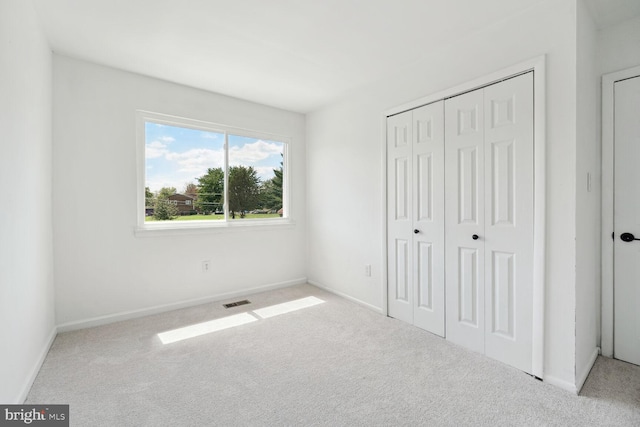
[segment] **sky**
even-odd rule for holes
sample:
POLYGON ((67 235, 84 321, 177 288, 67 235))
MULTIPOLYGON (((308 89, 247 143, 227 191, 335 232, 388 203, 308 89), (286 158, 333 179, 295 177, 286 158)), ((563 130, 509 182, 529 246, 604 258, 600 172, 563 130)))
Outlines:
MULTIPOLYGON (((175 187, 179 193, 184 191, 186 184, 191 182, 197 185, 197 178, 205 174, 208 168, 224 167, 224 134, 214 132, 160 124, 147 121, 145 125, 145 185, 153 192, 159 191, 162 187, 175 187)), ((279 168, 285 143, 229 134, 229 166, 253 166, 262 181, 274 177, 273 169, 279 168)))

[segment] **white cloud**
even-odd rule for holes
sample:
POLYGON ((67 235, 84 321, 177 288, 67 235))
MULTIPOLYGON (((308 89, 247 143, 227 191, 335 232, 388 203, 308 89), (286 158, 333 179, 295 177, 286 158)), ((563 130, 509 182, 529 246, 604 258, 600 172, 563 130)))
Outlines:
POLYGON ((167 153, 165 157, 168 160, 175 161, 179 166, 178 172, 190 173, 196 176, 200 176, 206 173, 207 169, 213 167, 221 167, 223 164, 224 154, 222 150, 200 149, 192 149, 181 153, 171 152, 167 153))
POLYGON ((161 141, 169 144, 170 143, 175 141, 175 138, 174 138, 170 136, 163 136, 159 138, 157 138, 161 141))
POLYGON ((251 164, 267 158, 273 155, 282 153, 282 145, 275 143, 268 143, 258 139, 256 142, 240 146, 234 146, 230 148, 229 155, 230 163, 235 165, 240 164, 251 164))
POLYGON ((262 166, 260 167, 254 167, 257 173, 261 180, 265 181, 266 180, 273 178, 274 176, 273 170, 274 168, 270 166, 262 166))
POLYGON ((153 141, 153 142, 146 144, 145 151, 145 157, 148 159, 152 159, 161 157, 166 155, 170 151, 166 148, 166 144, 159 141, 153 141))
POLYGON ((205 139, 209 139, 214 140, 220 139, 223 135, 216 133, 206 131, 202 131, 201 133, 201 137, 205 139))

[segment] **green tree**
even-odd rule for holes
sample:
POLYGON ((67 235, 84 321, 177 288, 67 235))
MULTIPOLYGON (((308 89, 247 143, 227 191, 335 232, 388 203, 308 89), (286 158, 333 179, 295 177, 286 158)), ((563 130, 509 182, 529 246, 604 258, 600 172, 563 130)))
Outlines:
POLYGON ((194 197, 197 195, 198 191, 197 185, 192 182, 190 182, 185 185, 185 187, 184 194, 187 195, 194 197))
POLYGON ((249 167, 241 166, 234 166, 229 169, 229 186, 228 190, 229 202, 229 210, 234 220, 236 212, 240 213, 240 217, 244 217, 245 211, 255 209, 258 205, 260 201, 260 181, 254 168, 250 166, 249 167))
POLYGON ((212 212, 221 209, 223 204, 224 186, 224 172, 222 168, 209 168, 206 174, 196 180, 198 181, 197 190, 198 198, 196 202, 196 209, 201 212, 212 212))
POLYGON ((149 187, 145 187, 145 208, 149 208, 154 206, 154 194, 150 191, 149 187))
POLYGON ((168 197, 176 193, 176 189, 172 187, 164 187, 157 193, 154 208, 154 216, 156 220, 171 220, 178 215, 178 210, 177 205, 173 203, 168 197))
POLYGON ((162 187, 157 193, 157 198, 167 198, 172 195, 176 194, 177 192, 175 187, 162 187))
POLYGON ((273 169, 274 177, 264 182, 261 187, 261 203, 264 208, 278 210, 283 207, 283 167, 281 161, 279 169, 273 169))
POLYGON ((156 220, 171 220, 178 216, 178 209, 175 204, 171 203, 173 201, 163 198, 158 198, 155 203, 154 208, 154 216, 156 220))

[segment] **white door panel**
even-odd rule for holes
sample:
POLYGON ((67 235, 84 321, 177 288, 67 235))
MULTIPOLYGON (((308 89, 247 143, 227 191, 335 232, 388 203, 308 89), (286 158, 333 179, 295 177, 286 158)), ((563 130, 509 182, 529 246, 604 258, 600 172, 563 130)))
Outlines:
POLYGON ((415 290, 414 325, 441 336, 445 334, 444 249, 444 118, 443 102, 437 102, 413 110, 414 138, 413 152, 414 170, 414 218, 413 229, 418 231, 414 236, 414 252, 416 259, 414 272, 415 290))
POLYGON ((387 118, 387 156, 388 178, 388 236, 387 240, 388 256, 388 315, 413 324, 413 288, 411 284, 413 279, 412 262, 413 251, 412 220, 411 215, 413 186, 412 175, 412 112, 410 111, 387 118))
POLYGON ((533 182, 533 75, 529 73, 446 100, 445 116, 446 202, 446 258, 447 338, 457 343, 528 372, 532 371, 533 182))
POLYGON ((623 241, 621 237, 625 233, 631 233, 636 238, 640 238, 640 171, 638 167, 640 163, 640 76, 615 83, 614 92, 615 171, 614 176, 615 187, 614 202, 614 228, 615 232, 614 257, 614 357, 635 364, 640 364, 640 280, 640 241, 623 241))
POLYGON ((484 105, 483 88, 445 101, 445 208, 446 216, 445 227, 446 245, 445 249, 446 281, 446 335, 449 340, 478 352, 484 352, 484 290, 483 286, 484 268, 484 246, 483 242, 484 228, 484 105), (479 236, 477 240, 472 239, 474 235, 479 236))
POLYGON ((415 325, 444 337, 444 199, 443 102, 438 102, 390 117, 387 122, 388 198, 388 303, 389 315, 415 325))
POLYGON ((485 88, 485 165, 486 210, 487 218, 485 233, 485 308, 487 315, 485 342, 485 354, 530 373, 532 364, 533 229, 533 74, 529 73, 485 88))

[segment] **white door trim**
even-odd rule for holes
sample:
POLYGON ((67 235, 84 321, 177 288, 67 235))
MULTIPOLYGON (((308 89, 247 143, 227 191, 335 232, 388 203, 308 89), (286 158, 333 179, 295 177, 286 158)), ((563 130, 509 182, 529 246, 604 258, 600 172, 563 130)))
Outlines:
POLYGON ((536 377, 544 378, 544 326, 546 270, 545 264, 546 250, 546 59, 544 55, 514 65, 462 84, 393 108, 383 113, 381 117, 381 135, 383 196, 381 203, 383 222, 383 264, 382 288, 383 314, 387 314, 387 223, 386 208, 387 204, 386 177, 387 171, 386 136, 387 132, 386 125, 387 117, 396 114, 489 85, 528 71, 534 71, 534 210, 533 292, 532 372, 536 377))
POLYGON ((601 305, 602 309, 601 318, 601 351, 604 356, 613 357, 614 333, 614 299, 613 247, 614 243, 611 236, 614 224, 614 92, 614 86, 617 81, 640 76, 640 66, 608 74, 602 76, 602 203, 601 207, 602 223, 602 249, 601 256, 602 278, 601 305))

